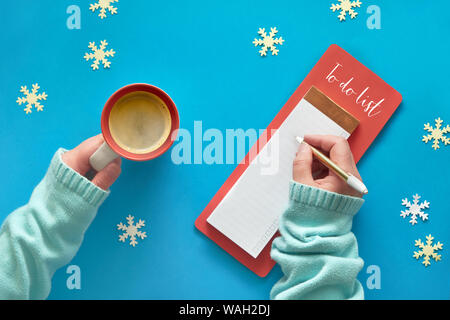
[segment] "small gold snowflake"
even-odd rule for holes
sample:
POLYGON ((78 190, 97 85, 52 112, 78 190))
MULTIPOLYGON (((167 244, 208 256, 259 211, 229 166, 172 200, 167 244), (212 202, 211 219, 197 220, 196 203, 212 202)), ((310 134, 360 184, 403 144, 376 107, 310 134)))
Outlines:
POLYGON ((426 267, 431 264, 430 261, 430 257, 432 257, 436 262, 441 260, 441 256, 436 253, 437 250, 442 250, 443 246, 443 244, 439 242, 437 242, 437 244, 432 245, 434 239, 435 238, 430 235, 426 236, 427 241, 425 245, 421 240, 422 239, 416 240, 415 241, 415 246, 423 250, 417 251, 415 251, 413 256, 418 260, 420 257, 424 256, 422 263, 426 266, 424 267, 426 267))
POLYGON ((115 51, 113 49, 107 50, 105 52, 105 49, 108 44, 106 40, 102 40, 99 48, 98 49, 94 42, 90 42, 88 47, 94 52, 89 53, 85 53, 84 58, 86 61, 93 60, 93 62, 91 65, 92 69, 95 70, 99 69, 99 63, 102 62, 104 68, 109 68, 111 63, 107 58, 108 57, 112 57, 115 55, 115 51))
POLYGON ((94 12, 98 9, 100 9, 99 14, 98 16, 102 19, 106 17, 106 11, 108 10, 110 13, 112 15, 117 13, 117 8, 114 7, 110 4, 118 2, 118 0, 98 0, 95 4, 90 4, 90 8, 89 9, 93 12, 94 12))
POLYGON ((275 27, 272 27, 268 37, 266 31, 265 33, 265 28, 259 28, 258 35, 259 33, 262 38, 263 39, 254 39, 253 43, 255 46, 262 46, 261 50, 259 52, 261 56, 266 56, 269 49, 272 53, 272 55, 278 55, 279 50, 275 48, 275 44, 280 45, 282 45, 285 40, 281 37, 277 38, 274 38, 275 34, 279 32, 278 31, 275 27))
POLYGON ((361 4, 362 4, 359 0, 355 1, 345 0, 337 0, 341 3, 337 4, 332 4, 330 8, 334 13, 336 10, 340 10, 340 13, 338 17, 341 21, 345 20, 346 15, 347 11, 352 19, 356 17, 358 13, 352 9, 356 7, 360 8, 361 4))
POLYGON ((26 102, 26 106, 23 110, 28 114, 32 112, 32 107, 34 106, 35 107, 37 111, 42 111, 44 106, 38 101, 42 100, 46 100, 47 96, 45 92, 37 94, 37 93, 40 88, 38 84, 37 83, 32 85, 32 88, 31 93, 27 88, 27 86, 21 86, 21 88, 20 92, 21 92, 26 96, 24 97, 18 97, 17 101, 16 102, 20 105, 25 104, 26 102))
POLYGON ((435 120, 435 128, 431 127, 429 123, 424 124, 424 130, 428 131, 431 134, 425 135, 423 135, 423 137, 422 141, 426 143, 433 139, 432 149, 436 150, 440 148, 439 143, 440 141, 444 143, 446 145, 450 144, 450 138, 446 137, 445 134, 450 132, 450 127, 448 124, 446 127, 442 127, 442 122, 444 121, 439 118, 435 120))

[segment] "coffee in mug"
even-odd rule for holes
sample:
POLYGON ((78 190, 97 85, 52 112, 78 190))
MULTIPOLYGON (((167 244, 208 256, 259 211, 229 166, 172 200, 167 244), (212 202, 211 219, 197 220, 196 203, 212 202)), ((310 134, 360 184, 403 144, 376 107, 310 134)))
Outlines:
POLYGON ((170 134, 171 124, 171 117, 168 108, 162 99, 151 93, 143 91, 136 91, 128 94, 120 98, 115 104, 111 110, 109 118, 109 128, 113 139, 123 149, 135 154, 143 154, 148 153, 157 149, 164 143, 170 134))
POLYGON ((108 100, 103 109, 101 120, 102 131, 105 142, 94 153, 88 160, 94 170, 99 171, 116 158, 120 156, 134 161, 144 161, 156 158, 168 150, 176 137, 179 126, 179 118, 177 108, 171 99, 163 90, 148 84, 137 83, 126 86, 116 91, 108 100))

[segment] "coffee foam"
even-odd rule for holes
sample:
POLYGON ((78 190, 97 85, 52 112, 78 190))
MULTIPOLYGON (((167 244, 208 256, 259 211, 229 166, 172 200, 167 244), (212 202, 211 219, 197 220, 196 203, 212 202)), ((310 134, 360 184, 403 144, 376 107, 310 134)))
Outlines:
POLYGON ((159 148, 166 140, 169 137, 171 128, 171 119, 170 112, 166 104, 158 97, 151 93, 143 91, 136 91, 128 94, 120 98, 111 109, 109 120, 109 128, 113 139, 122 149, 135 154, 143 154, 151 152, 159 148))

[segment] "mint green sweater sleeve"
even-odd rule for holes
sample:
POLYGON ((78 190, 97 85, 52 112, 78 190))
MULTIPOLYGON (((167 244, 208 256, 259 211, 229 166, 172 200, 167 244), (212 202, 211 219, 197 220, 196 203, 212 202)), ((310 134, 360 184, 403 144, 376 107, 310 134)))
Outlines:
POLYGON ((274 286, 271 291, 271 299, 364 299, 363 287, 356 278, 363 265, 363 261, 358 255, 357 241, 351 230, 353 217, 363 204, 364 200, 358 198, 337 194, 291 181, 290 187, 289 204, 287 209, 280 218, 280 236, 273 241, 271 252, 271 256, 280 266, 284 275, 274 286))
POLYGON ((0 230, 0 299, 45 299, 50 293, 52 276, 57 269, 70 262, 78 250, 82 242, 85 232, 97 213, 98 208, 107 196, 109 192, 102 190, 67 166, 60 157, 66 151, 60 148, 54 156, 46 175, 33 192, 28 204, 16 210, 7 217, 0 230))

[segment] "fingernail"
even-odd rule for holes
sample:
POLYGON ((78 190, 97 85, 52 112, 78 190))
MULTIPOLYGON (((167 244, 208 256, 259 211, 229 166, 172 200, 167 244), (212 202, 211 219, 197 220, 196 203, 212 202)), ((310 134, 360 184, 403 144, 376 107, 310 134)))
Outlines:
POLYGON ((310 151, 309 150, 309 146, 304 143, 301 143, 299 147, 298 152, 302 153, 310 151))

